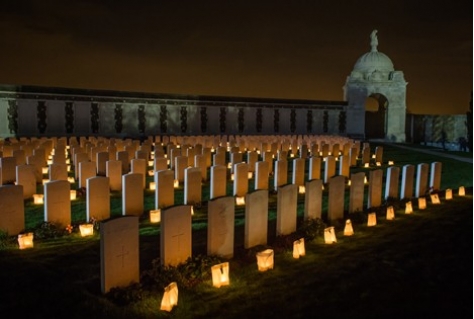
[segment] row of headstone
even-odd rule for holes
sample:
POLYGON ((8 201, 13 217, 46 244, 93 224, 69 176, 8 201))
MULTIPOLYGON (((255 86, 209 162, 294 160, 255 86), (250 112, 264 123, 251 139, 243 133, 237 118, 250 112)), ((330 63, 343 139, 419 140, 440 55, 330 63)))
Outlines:
MULTIPOLYGON (((139 280, 138 217, 124 217, 105 221, 101 227, 101 273, 102 291, 106 294, 112 287, 128 285, 139 280)), ((192 254, 192 205, 179 205, 161 209, 160 242, 160 261, 163 266, 175 266, 186 261, 192 254)), ((225 258, 232 258, 234 254, 235 218, 235 196, 222 196, 210 200, 208 204, 208 217, 207 250, 208 255, 218 255, 225 258)), ((268 204, 269 190, 262 189, 245 194, 244 248, 248 248, 267 244, 268 228, 268 204)), ((276 235, 287 235, 296 231, 298 185, 294 183, 280 186, 277 195, 277 212, 276 235)), ((328 208, 327 217, 329 221, 344 219, 344 198, 346 183, 346 177, 340 175, 332 177, 329 181, 328 208)), ((318 179, 305 182, 305 201, 304 218, 321 218, 323 180, 318 179)), ((350 200, 350 212, 355 212, 362 209, 365 174, 362 172, 351 175, 350 200)), ((378 169, 369 172, 368 208, 381 205, 383 171, 378 169)), ((386 197, 394 195, 393 187, 397 188, 399 168, 391 167, 387 173, 386 197)), ((172 172, 163 170, 156 173, 155 178, 160 181, 167 178, 171 189, 172 172)), ((430 176, 431 180, 438 182, 440 178, 440 163, 432 163, 433 172, 430 176)), ((420 163, 419 170, 423 170, 425 166, 420 163)), ((222 166, 216 166, 216 171, 222 166)), ((240 168, 236 168, 237 175, 240 168)))
MULTIPOLYGON (((429 165, 424 163, 418 164, 416 178, 413 165, 404 165, 402 172, 401 186, 399 191, 399 177, 400 169, 396 167, 388 167, 385 188, 385 198, 398 198, 402 199, 423 196, 434 190, 439 190, 441 178, 441 163, 433 162, 429 171, 429 165)), ((71 223, 70 184, 64 180, 49 181, 44 186, 44 220, 67 225, 71 223)), ((87 220, 93 218, 99 220, 107 219, 110 215, 110 199, 109 178, 99 176, 87 178, 87 220)), ((122 196, 123 215, 131 215, 140 216, 144 211, 144 193, 142 188, 135 186, 143 183, 143 175, 138 173, 122 174, 122 182, 124 189, 122 196)), ((155 209, 174 206, 174 185, 173 172, 169 170, 163 170, 155 173, 155 179, 157 187, 155 193, 155 209)), ((345 177, 341 175, 332 177, 329 181, 328 219, 340 219, 344 211, 345 182, 345 177)), ((200 203, 202 195, 201 181, 199 169, 193 168, 188 168, 185 186, 185 200, 184 204, 193 205, 200 203)), ((351 175, 351 185, 349 193, 349 213, 363 210, 364 189, 366 176, 363 172, 351 175)), ((382 204, 383 171, 379 169, 370 171, 369 178, 367 200, 367 208, 378 207, 382 204)), ((211 171, 211 199, 225 196, 226 170, 224 166, 215 166, 211 171)), ((320 205, 315 206, 314 202, 321 202, 321 196, 316 187, 312 188, 312 183, 307 182, 307 192, 305 200, 305 215, 310 216, 320 216, 320 205)), ((32 169, 27 165, 17 166, 18 175, 22 192, 22 200, 19 204, 9 205, 15 207, 22 206, 26 188, 33 192, 34 186, 32 169)), ((247 175, 248 171, 246 164, 235 164, 238 166, 234 180, 234 196, 244 197, 248 191, 247 175), (239 180, 244 186, 240 187, 239 180)), ((263 161, 261 165, 257 165, 257 176, 261 176, 259 169, 266 166, 263 161)), ((17 197, 13 196, 12 199, 6 199, 2 202, 10 202, 17 197)), ((25 222, 18 218, 20 225, 25 222)), ((279 190, 287 185, 279 185, 279 190)), ((322 180, 316 180, 321 185, 322 180)), ((291 183, 296 187, 301 185, 291 183)), ((281 232, 286 232, 282 227, 281 232)))

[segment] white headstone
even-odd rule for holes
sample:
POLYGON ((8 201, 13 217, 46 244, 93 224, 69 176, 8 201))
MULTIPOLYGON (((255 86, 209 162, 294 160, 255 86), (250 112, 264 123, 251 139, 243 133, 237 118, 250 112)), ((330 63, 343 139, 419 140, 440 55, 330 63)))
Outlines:
POLYGON ((297 221, 297 202, 298 186, 293 184, 289 184, 278 188, 277 199, 277 219, 276 232, 277 236, 282 235, 287 235, 292 233, 296 231, 297 221))
POLYGON ((391 198, 396 199, 398 199, 399 195, 398 193, 399 187, 400 168, 395 166, 394 166, 387 168, 385 187, 385 199, 391 198))
POLYGON ((255 165, 255 190, 268 190, 269 188, 269 170, 270 172, 269 163, 266 161, 257 161, 255 165))
POLYGON ((14 157, 0 157, 0 185, 13 184, 15 183, 16 179, 16 158, 14 157))
POLYGON ((68 180, 68 177, 67 164, 64 164, 54 163, 50 165, 49 166, 49 179, 50 181, 59 180, 68 180))
POLYGON ((380 169, 376 169, 378 170, 374 170, 370 171, 369 176, 368 199, 367 208, 377 207, 381 206, 382 202, 382 193, 383 175, 383 171, 380 169))
POLYGON ((201 169, 196 167, 190 167, 185 169, 184 190, 184 205, 193 205, 200 204, 202 200, 202 190, 201 181, 202 177, 201 174, 201 169))
POLYGON ((122 193, 122 215, 126 215, 139 216, 143 214, 144 210, 144 192, 142 188, 136 185, 141 185, 142 181, 142 174, 136 173, 123 174, 122 179, 123 190, 122 193))
POLYGON ((118 287, 125 287, 139 282, 139 227, 138 218, 134 216, 126 216, 107 220, 100 223, 100 245, 101 267, 101 289, 103 294, 109 292, 111 288, 118 287))
POLYGON ((156 184, 155 193, 155 209, 159 209, 169 207, 174 205, 174 171, 166 169, 168 170, 160 170, 155 172, 154 176, 155 186, 156 184))
POLYGON ((359 172, 351 175, 350 181, 351 183, 350 187, 349 202, 349 213, 362 212, 364 203, 364 196, 365 172, 359 172))
POLYGON ((426 195, 428 191, 428 179, 429 165, 425 163, 421 163, 417 165, 416 177, 415 196, 416 197, 421 197, 426 195))
POLYGON ((16 175, 17 185, 23 185, 23 199, 31 198, 36 192, 36 188, 35 167, 32 165, 25 164, 27 165, 22 165, 16 166, 16 175))
POLYGON ((324 175, 324 183, 328 183, 330 178, 331 178, 336 175, 336 168, 335 157, 333 156, 326 156, 324 164, 325 164, 324 175))
POLYGON ((191 210, 192 206, 188 205, 180 205, 161 210, 160 241, 160 261, 163 266, 175 266, 186 261, 192 255, 192 238, 191 215, 191 210))
POLYGON ((5 185, 0 187, 0 230, 5 232, 10 236, 18 234, 25 229, 25 216, 24 212, 23 191, 23 186, 19 185, 5 185))
POLYGON ((414 189, 414 180, 415 168, 412 164, 408 164, 403 166, 402 171, 402 176, 400 194, 400 199, 409 199, 413 197, 414 189))
POLYGON ((121 161, 114 160, 110 160, 106 162, 106 176, 109 178, 110 188, 111 191, 121 191, 122 189, 122 165, 121 161))
POLYGON ((86 194, 87 198, 86 203, 86 214, 87 222, 93 218, 97 220, 105 220, 110 218, 110 198, 109 177, 98 176, 87 179, 87 189, 86 194))
POLYGON ((248 164, 244 163, 236 163, 238 164, 234 164, 234 172, 233 195, 236 196, 240 197, 245 196, 245 195, 248 191, 248 164))
POLYGON ((331 221, 342 220, 344 217, 345 180, 345 176, 335 176, 329 179, 328 211, 328 219, 331 223, 331 221))
POLYGON ((305 183, 305 195, 304 218, 307 219, 320 219, 322 214, 322 198, 323 200, 322 193, 323 181, 319 179, 313 179, 305 183))
POLYGON ((70 184, 68 181, 60 180, 56 180, 44 184, 44 219, 45 221, 61 225, 62 226, 66 226, 71 224, 71 212, 70 189, 70 184))
POLYGON ((208 201, 208 225, 207 248, 207 255, 217 255, 226 258, 232 258, 234 253, 234 229, 235 207, 235 202, 234 197, 227 196, 208 201))
POLYGON ((138 173, 142 175, 142 189, 145 189, 146 187, 147 166, 147 160, 143 159, 132 159, 131 162, 131 173, 138 173))
POLYGON ((79 187, 81 188, 85 188, 86 186, 86 181, 88 178, 96 176, 96 166, 95 162, 88 162, 84 161, 79 163, 79 187))
POLYGON ((261 189, 247 194, 245 200, 246 203, 245 208, 245 223, 244 246, 247 249, 259 245, 267 245, 268 221, 268 190, 261 189))
POLYGON ((429 185, 430 189, 434 191, 439 191, 441 188, 441 183, 442 163, 440 162, 434 162, 432 163, 431 164, 430 174, 429 185))

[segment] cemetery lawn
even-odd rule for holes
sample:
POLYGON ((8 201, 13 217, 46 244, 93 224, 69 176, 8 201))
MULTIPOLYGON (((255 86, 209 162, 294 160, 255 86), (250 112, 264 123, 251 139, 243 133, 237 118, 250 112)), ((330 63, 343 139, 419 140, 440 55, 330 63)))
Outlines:
MULTIPOLYGON (((330 245, 324 244, 322 234, 306 243, 306 256, 294 260, 289 246, 280 238, 275 237, 275 218, 270 214, 268 247, 275 248, 275 269, 261 273, 257 271, 255 252, 266 247, 243 250, 242 209, 236 209, 235 256, 230 262, 230 286, 214 288, 209 277, 191 288, 179 287, 179 304, 170 313, 159 310, 162 292, 148 290, 146 286, 129 290, 129 304, 118 304, 117 300, 100 294, 100 235, 83 238, 75 231, 69 235, 35 241, 34 249, 19 250, 4 239, 0 248, 0 310, 1 318, 200 318, 394 318, 419 318, 423 317, 450 318, 473 318, 473 237, 472 164, 384 145, 384 161, 393 160, 397 166, 437 161, 443 162, 442 189, 453 188, 454 200, 446 201, 440 192, 441 205, 428 204, 428 209, 406 215, 401 204, 395 203, 396 219, 388 222, 383 214, 377 214, 377 227, 366 227, 366 214, 358 214, 353 222, 355 234, 350 237, 343 237, 341 225, 336 225, 338 243, 330 245), (461 185, 467 186, 467 197, 458 197, 456 190, 461 185)), ((151 268, 152 261, 159 257, 159 226, 149 223, 145 213, 140 222, 140 266, 143 274, 151 268)), ((193 217, 193 255, 205 255, 207 230, 204 205, 193 217)), ((27 202, 25 209, 28 223, 32 225, 42 220, 43 210, 27 202)), ((85 213, 85 201, 81 199, 73 203, 73 220, 80 221, 85 213)), ((113 217, 120 214, 120 197, 113 193, 111 208, 113 217)), ((152 193, 146 193, 145 209, 149 210, 153 205, 152 193)), ((298 214, 298 226, 303 224, 301 210, 298 214)), ((177 194, 176 202, 181 203, 182 194, 177 194)))

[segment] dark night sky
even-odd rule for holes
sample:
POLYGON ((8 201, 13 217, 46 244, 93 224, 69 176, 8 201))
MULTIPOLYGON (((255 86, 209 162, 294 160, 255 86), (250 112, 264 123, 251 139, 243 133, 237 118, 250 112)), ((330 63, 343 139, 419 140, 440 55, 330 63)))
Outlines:
POLYGON ((9 0, 1 2, 0 17, 0 84, 14 84, 163 93, 329 100, 343 101, 342 88, 357 59, 370 50, 369 35, 374 28, 378 30, 379 50, 390 57, 396 69, 404 72, 407 82, 407 107, 410 112, 431 114, 464 113, 468 108, 471 97, 473 74, 473 9, 471 0, 440 1, 424 0, 394 0, 240 1, 160 1, 46 0, 42 1, 9 0))

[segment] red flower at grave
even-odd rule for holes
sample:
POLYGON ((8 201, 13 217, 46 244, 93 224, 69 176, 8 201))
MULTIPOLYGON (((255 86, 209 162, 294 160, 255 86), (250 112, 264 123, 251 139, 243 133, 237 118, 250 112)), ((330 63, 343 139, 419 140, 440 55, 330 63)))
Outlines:
POLYGON ((69 234, 72 232, 73 228, 71 225, 67 225, 66 230, 69 234))

